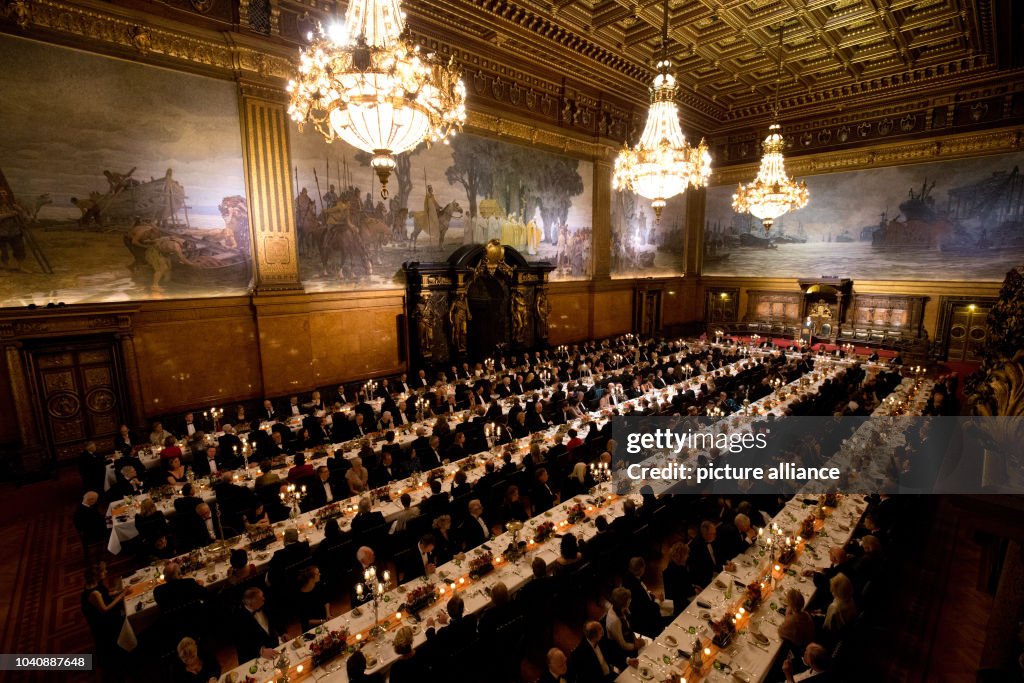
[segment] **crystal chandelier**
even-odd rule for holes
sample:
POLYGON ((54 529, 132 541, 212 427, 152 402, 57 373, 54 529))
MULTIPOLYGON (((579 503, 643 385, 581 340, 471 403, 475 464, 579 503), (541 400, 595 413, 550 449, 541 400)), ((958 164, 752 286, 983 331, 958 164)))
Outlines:
POLYGON ((758 173, 754 181, 745 185, 740 184, 733 196, 733 210, 742 213, 749 213, 762 220, 766 235, 770 231, 775 219, 790 211, 801 209, 808 203, 809 195, 805 182, 790 179, 786 173, 783 152, 784 142, 778 122, 778 102, 782 63, 782 32, 780 28, 780 38, 778 68, 773 116, 773 120, 763 144, 763 154, 758 173))
POLYGON ((387 198, 387 179, 396 165, 395 155, 411 150, 422 142, 444 141, 462 127, 466 119, 465 101, 466 91, 460 72, 452 59, 446 64, 431 54, 423 54, 409 36, 399 0, 350 0, 343 24, 319 29, 307 49, 301 51, 298 74, 286 87, 291 97, 288 113, 302 130, 303 124, 310 123, 331 143, 338 138, 372 155, 370 164, 382 183, 381 196, 387 198))
POLYGON ((668 29, 668 2, 665 6, 662 42, 662 58, 657 64, 658 73, 651 86, 651 102, 644 130, 637 146, 631 150, 626 144, 615 161, 613 177, 613 190, 625 189, 651 200, 658 221, 668 199, 685 191, 688 186, 699 187, 706 186, 711 172, 711 158, 704 140, 695 149, 688 144, 680 126, 678 108, 674 100, 677 90, 676 80, 670 72, 672 63, 667 57, 668 29))

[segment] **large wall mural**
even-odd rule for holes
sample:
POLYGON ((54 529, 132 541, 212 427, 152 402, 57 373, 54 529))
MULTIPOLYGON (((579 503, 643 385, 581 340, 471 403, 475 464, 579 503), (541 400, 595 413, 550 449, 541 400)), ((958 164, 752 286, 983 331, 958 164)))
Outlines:
POLYGON ((320 135, 308 129, 301 132, 292 124, 290 143, 295 180, 301 280, 308 292, 401 286, 401 264, 406 261, 441 262, 460 246, 497 239, 518 249, 529 261, 548 261, 557 267, 550 275, 553 280, 587 279, 590 275, 592 232, 592 163, 470 134, 458 134, 447 144, 420 147, 400 157, 390 180, 388 202, 381 200, 379 183, 369 166, 369 156, 339 141, 328 145, 320 135))
POLYGON ((685 223, 685 195, 678 195, 669 200, 658 222, 649 201, 631 192, 617 191, 612 193, 612 228, 610 268, 612 277, 623 277, 679 276, 683 271, 685 223))
POLYGON ((250 240, 245 195, 236 85, 228 82, 136 64, 7 36, 0 37, 0 180, 0 306, 14 306, 228 295, 246 292, 250 281, 250 240))
POLYGON ((806 208, 778 219, 766 239, 761 223, 748 215, 735 214, 730 205, 734 187, 710 187, 707 200, 704 273, 718 275, 792 277, 835 275, 862 279, 955 280, 1002 281, 1006 272, 1024 262, 1024 155, 1020 153, 807 177, 810 201, 806 208))

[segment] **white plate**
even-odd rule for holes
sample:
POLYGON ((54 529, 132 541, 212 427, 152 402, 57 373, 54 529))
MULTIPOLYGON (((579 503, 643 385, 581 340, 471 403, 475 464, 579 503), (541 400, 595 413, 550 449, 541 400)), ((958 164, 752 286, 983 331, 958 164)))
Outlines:
POLYGON ((638 668, 638 674, 642 679, 647 680, 652 680, 654 677, 654 673, 651 667, 645 665, 638 668))
POLYGON ((666 644, 673 648, 678 647, 678 642, 674 636, 668 635, 665 639, 666 644))

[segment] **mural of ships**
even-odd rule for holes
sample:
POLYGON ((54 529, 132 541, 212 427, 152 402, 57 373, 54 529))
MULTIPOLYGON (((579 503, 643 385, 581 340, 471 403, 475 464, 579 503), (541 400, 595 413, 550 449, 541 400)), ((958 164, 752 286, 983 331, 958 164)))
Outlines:
MULTIPOLYGON (((941 243, 953 233, 953 224, 945 214, 936 210, 934 199, 931 195, 936 181, 929 182, 925 180, 919 192, 909 191, 908 198, 899 205, 900 211, 907 219, 901 221, 899 216, 880 227, 872 235, 872 245, 876 247, 887 247, 938 249, 941 243)), ((848 241, 853 241, 852 236, 848 241)))
POLYGON ((941 251, 969 255, 1024 247, 1024 178, 1016 165, 1010 172, 1002 171, 993 172, 989 177, 974 183, 953 188, 948 194, 947 212, 955 226, 952 235, 941 244, 941 251))

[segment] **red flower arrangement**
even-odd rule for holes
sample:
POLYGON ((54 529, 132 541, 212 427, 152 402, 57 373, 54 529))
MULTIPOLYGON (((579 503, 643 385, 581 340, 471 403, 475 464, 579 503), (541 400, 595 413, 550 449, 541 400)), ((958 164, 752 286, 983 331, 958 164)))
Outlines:
POLYGON ((570 524, 574 524, 585 518, 586 514, 585 508, 582 503, 577 503, 571 507, 568 512, 567 520, 570 524))
POLYGON ((494 569, 493 564, 493 557, 491 553, 486 552, 470 560, 469 567, 469 573, 471 578, 476 579, 485 575, 494 569))
POLYGON ((437 601, 438 596, 433 585, 423 585, 410 591, 405 602, 409 611, 417 614, 437 601))
POLYGON ((747 585, 744 603, 744 607, 748 612, 752 612, 760 606, 762 599, 762 584, 756 581, 747 585))
POLYGON ((339 630, 329 630, 316 638, 310 645, 310 649, 314 667, 318 666, 340 655, 346 650, 348 633, 346 629, 339 630))
POLYGON ((815 515, 809 515, 802 523, 800 534, 802 538, 807 539, 813 538, 815 531, 815 515))
POLYGON ((534 541, 539 544, 547 540, 554 532, 554 524, 551 522, 544 522, 537 526, 534 535, 534 541))

